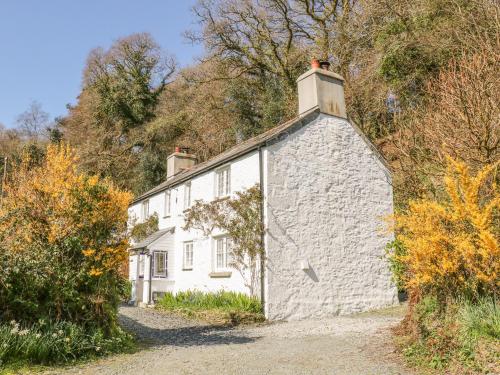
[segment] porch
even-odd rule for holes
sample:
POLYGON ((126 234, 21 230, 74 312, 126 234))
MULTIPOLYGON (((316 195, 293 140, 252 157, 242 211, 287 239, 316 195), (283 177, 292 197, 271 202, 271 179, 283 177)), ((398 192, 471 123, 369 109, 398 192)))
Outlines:
POLYGON ((174 260, 175 262, 174 239, 175 227, 160 230, 152 234, 138 243, 133 245, 129 250, 130 257, 129 277, 132 287, 130 304, 142 306, 146 306, 151 304, 165 292, 173 290, 174 282, 174 260))

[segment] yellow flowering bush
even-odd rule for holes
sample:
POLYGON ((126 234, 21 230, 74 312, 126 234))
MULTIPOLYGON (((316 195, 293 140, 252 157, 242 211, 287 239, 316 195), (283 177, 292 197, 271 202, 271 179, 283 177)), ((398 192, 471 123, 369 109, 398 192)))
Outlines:
POLYGON ((67 320, 84 324, 95 324, 108 327, 113 326, 120 294, 127 285, 121 270, 126 263, 128 242, 126 234, 127 209, 132 197, 130 193, 119 190, 110 182, 94 176, 89 176, 78 172, 76 155, 68 145, 49 145, 42 163, 35 163, 27 156, 23 157, 21 164, 14 169, 5 186, 0 208, 0 289, 0 320, 15 319, 28 322, 43 318, 51 320, 67 320))
POLYGON ((405 267, 404 282, 408 289, 445 298, 461 296, 475 298, 481 295, 498 295, 500 284, 499 218, 500 196, 494 175, 499 163, 486 166, 475 175, 471 175, 468 167, 463 163, 449 158, 444 185, 448 198, 444 203, 426 199, 410 202, 408 211, 395 216, 395 226, 399 233, 399 239, 407 251, 401 255, 394 255, 405 267))

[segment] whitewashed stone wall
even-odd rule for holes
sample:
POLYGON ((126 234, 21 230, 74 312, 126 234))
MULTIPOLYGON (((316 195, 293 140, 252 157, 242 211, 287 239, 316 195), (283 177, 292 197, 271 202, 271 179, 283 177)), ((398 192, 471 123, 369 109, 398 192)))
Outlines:
POLYGON ((391 305, 397 301, 397 295, 386 262, 382 259, 385 245, 393 236, 381 234, 379 230, 384 226, 380 218, 393 212, 393 200, 390 174, 365 141, 347 121, 327 115, 320 115, 317 119, 279 142, 268 146, 265 152, 265 164, 266 224, 268 231, 266 238, 267 261, 266 290, 266 315, 271 319, 296 319, 315 318, 357 312, 391 305), (307 264, 311 265, 308 270, 301 269, 307 264))

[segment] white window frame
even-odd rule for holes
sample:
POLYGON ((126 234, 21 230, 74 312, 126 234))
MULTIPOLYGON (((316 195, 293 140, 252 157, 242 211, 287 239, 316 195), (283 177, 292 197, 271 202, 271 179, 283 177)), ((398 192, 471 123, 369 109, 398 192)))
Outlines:
POLYGON ((191 207, 191 182, 189 182, 184 184, 184 208, 185 210, 191 207))
POLYGON ((215 171, 215 178, 214 180, 215 188, 214 190, 216 198, 221 198, 229 196, 231 193, 231 170, 230 165, 227 165, 221 168, 220 168, 215 171), (225 175, 225 180, 224 178, 225 175))
POLYGON ((230 237, 226 235, 222 235, 213 238, 213 253, 214 257, 213 260, 213 267, 214 271, 218 272, 223 271, 227 271, 231 269, 229 265, 231 260, 231 252, 230 254, 231 241, 230 237))
POLYGON ((167 278, 168 274, 167 272, 168 260, 168 252, 166 251, 153 251, 152 254, 152 263, 153 261, 152 267, 153 277, 156 278, 167 278), (156 257, 162 255, 164 256, 163 261, 163 272, 157 272, 156 268, 159 261, 156 257))
POLYGON ((149 199, 145 200, 141 203, 141 217, 143 221, 147 220, 149 217, 149 199))
POLYGON ((164 217, 167 217, 171 216, 172 207, 171 190, 167 190, 164 194, 164 217))
POLYGON ((183 270, 191 270, 193 269, 194 249, 193 243, 192 241, 188 241, 183 243, 183 270))

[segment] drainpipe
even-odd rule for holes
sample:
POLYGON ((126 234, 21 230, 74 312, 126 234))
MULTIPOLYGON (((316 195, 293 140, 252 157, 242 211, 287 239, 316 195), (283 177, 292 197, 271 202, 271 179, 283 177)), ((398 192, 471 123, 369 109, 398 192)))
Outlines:
POLYGON ((265 236, 264 229, 265 231, 264 222, 264 178, 263 163, 262 146, 260 146, 258 150, 259 154, 259 185, 261 196, 261 211, 260 209, 261 222, 263 229, 261 236, 261 241, 263 250, 263 254, 260 258, 260 273, 261 295, 261 302, 263 313, 265 313, 265 274, 264 276, 265 268, 265 248, 264 244, 265 236))
POLYGON ((148 306, 152 301, 152 279, 153 265, 153 261, 152 256, 150 251, 149 254, 150 262, 149 283, 149 297, 148 306))

